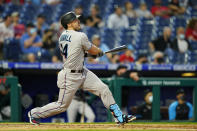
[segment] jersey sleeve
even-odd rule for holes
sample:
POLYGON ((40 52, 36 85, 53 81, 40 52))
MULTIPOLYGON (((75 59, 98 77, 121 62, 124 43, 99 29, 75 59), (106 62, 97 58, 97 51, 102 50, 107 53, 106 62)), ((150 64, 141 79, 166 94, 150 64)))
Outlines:
POLYGON ((173 102, 169 107, 168 111, 169 115, 169 120, 175 120, 176 116, 176 108, 178 104, 178 102, 173 102))
POLYGON ((82 34, 81 39, 81 43, 84 50, 88 51, 92 46, 91 42, 89 41, 87 35, 83 33, 82 34))

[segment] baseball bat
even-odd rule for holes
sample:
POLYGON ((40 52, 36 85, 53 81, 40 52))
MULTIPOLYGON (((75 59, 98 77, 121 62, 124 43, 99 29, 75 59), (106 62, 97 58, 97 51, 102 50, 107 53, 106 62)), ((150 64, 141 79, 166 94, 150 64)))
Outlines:
POLYGON ((111 49, 108 51, 104 52, 105 54, 110 53, 114 53, 126 50, 127 49, 128 49, 126 45, 121 45, 123 46, 116 47, 112 49, 111 49))
MULTIPOLYGON (((123 46, 116 47, 105 52, 103 53, 105 54, 110 53, 114 53, 126 50, 127 49, 128 49, 126 45, 121 45, 123 46)), ((98 56, 96 55, 92 55, 88 53, 86 53, 84 57, 90 57, 95 58, 98 56)))

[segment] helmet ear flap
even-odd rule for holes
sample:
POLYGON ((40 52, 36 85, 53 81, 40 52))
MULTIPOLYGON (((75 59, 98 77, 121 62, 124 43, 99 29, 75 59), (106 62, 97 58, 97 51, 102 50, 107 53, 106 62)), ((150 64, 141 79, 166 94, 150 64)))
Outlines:
POLYGON ((66 30, 68 27, 67 24, 63 26, 66 30))
POLYGON ((64 28, 67 29, 68 27, 66 24, 64 28))

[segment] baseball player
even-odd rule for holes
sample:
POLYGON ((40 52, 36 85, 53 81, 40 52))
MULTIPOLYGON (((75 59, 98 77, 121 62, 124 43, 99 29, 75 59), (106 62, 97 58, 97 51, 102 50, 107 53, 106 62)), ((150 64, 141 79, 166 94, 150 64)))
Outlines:
POLYGON ((37 107, 28 112, 28 116, 31 124, 39 124, 39 118, 44 118, 52 116, 66 111, 66 110, 70 104, 73 97, 77 90, 81 88, 86 91, 88 91, 100 97, 105 107, 111 111, 113 115, 116 119, 118 124, 123 124, 134 120, 137 117, 130 115, 123 115, 119 107, 116 103, 108 86, 103 83, 96 75, 85 67, 84 66, 84 60, 85 52, 92 55, 99 57, 103 56, 104 54, 102 50, 90 43, 86 34, 78 31, 80 30, 80 22, 74 12, 68 12, 61 17, 61 25, 66 29, 61 35, 59 39, 59 46, 63 59, 63 68, 58 74, 57 85, 59 89, 59 94, 58 101, 50 103, 42 107, 37 107))

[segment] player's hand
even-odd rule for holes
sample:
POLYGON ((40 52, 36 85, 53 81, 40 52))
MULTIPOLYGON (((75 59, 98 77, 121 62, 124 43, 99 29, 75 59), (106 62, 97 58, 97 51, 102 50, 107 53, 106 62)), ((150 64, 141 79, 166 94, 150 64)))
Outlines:
POLYGON ((92 58, 95 59, 97 58, 97 55, 91 55, 92 58))
POLYGON ((137 72, 131 72, 130 74, 130 78, 131 78, 135 81, 139 81, 139 77, 137 72))
POLYGON ((104 54, 104 52, 102 51, 97 54, 98 57, 102 57, 104 54))
POLYGON ((88 53, 85 53, 84 57, 90 57, 96 59, 97 57, 97 55, 92 55, 88 53))

